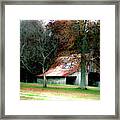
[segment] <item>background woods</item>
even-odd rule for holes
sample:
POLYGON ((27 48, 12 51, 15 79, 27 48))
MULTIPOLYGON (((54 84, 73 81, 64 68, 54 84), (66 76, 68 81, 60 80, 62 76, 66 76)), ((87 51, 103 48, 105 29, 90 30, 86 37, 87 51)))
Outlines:
MULTIPOLYGON (((21 21, 20 26, 20 57, 21 75, 21 79, 26 79, 26 81, 28 81, 33 78, 31 77, 29 78, 28 76, 32 75, 34 79, 36 75, 42 72, 45 73, 45 72, 53 62, 54 56, 55 56, 56 48, 56 44, 55 40, 53 41, 51 33, 52 32, 48 29, 43 27, 45 27, 42 21, 30 20, 24 20, 26 21, 21 21), (24 75, 22 71, 24 71, 26 75, 24 75)), ((46 80, 45 76, 44 77, 46 80)))

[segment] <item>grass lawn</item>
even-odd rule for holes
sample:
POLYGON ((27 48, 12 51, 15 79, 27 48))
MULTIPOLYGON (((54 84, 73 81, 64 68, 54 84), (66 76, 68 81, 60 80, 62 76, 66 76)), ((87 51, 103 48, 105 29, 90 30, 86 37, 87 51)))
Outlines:
POLYGON ((80 87, 76 85, 69 85, 53 84, 47 86, 49 87, 45 88, 44 89, 42 84, 34 83, 20 83, 20 99, 23 100, 99 100, 100 98, 100 89, 97 87, 89 87, 88 85, 87 90, 84 90, 80 89, 80 87))

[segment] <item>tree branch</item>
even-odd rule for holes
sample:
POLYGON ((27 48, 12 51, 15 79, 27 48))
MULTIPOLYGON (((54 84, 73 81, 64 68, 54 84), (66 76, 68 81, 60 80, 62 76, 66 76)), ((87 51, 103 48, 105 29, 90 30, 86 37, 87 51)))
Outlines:
POLYGON ((27 65, 25 65, 25 64, 22 59, 21 61, 27 70, 31 73, 32 73, 30 69, 29 69, 27 65))
POLYGON ((23 50, 25 46, 25 43, 24 46, 23 44, 20 52, 20 57, 23 53, 23 50))
POLYGON ((56 46, 45 56, 45 59, 55 50, 56 46))

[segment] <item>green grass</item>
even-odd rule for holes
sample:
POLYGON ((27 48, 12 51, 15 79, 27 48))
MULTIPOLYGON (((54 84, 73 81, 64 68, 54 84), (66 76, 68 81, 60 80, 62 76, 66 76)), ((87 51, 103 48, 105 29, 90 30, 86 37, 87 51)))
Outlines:
POLYGON ((47 86, 49 87, 45 88, 44 89, 42 84, 28 83, 21 83, 20 86, 20 99, 25 100, 79 100, 83 99, 90 100, 88 99, 95 100, 99 100, 100 98, 100 91, 98 87, 87 87, 87 90, 84 90, 80 89, 80 87, 76 85, 71 85, 53 84, 47 86))

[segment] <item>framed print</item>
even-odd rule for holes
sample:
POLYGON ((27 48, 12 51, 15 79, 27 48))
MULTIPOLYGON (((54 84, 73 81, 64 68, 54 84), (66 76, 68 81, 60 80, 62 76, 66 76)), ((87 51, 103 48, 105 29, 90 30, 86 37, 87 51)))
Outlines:
POLYGON ((118 56, 119 58, 119 3, 117 0, 113 1, 74 1, 69 1, 9 1, 5 1, 1 3, 2 12, 1 13, 1 52, 1 118, 4 119, 75 119, 119 119, 119 79, 118 56))

